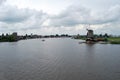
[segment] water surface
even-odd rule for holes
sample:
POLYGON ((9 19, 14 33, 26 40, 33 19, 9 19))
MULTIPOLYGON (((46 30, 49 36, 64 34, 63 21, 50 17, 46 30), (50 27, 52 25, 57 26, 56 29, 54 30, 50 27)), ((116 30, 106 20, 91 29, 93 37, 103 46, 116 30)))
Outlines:
POLYGON ((0 43, 0 80, 120 80, 120 45, 102 44, 77 44, 82 40, 76 40, 68 38, 57 38, 53 39, 49 38, 50 39, 45 39, 45 41, 41 41, 43 40, 41 39, 21 40, 21 41, 10 43, 0 43))

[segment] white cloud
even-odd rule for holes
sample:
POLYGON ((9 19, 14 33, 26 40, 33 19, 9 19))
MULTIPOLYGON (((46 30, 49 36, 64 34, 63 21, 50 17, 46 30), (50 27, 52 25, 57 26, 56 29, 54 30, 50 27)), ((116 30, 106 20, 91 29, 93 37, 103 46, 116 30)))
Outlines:
MULTIPOLYGON (((53 11, 53 14, 51 15, 46 13, 42 10, 34 9, 36 8, 32 9, 30 7, 28 7, 33 5, 31 4, 27 7, 24 7, 20 8, 18 2, 15 2, 18 4, 16 5, 11 5, 9 1, 11 1, 12 0, 8 0, 6 5, 5 2, 7 0, 0 0, 0 32, 11 32, 15 31, 22 32, 27 32, 31 33, 32 31, 37 33, 46 34, 51 34, 64 33, 75 34, 79 33, 82 34, 86 34, 85 29, 87 28, 83 26, 86 24, 91 24, 91 28, 97 31, 98 31, 99 34, 101 29, 101 32, 106 32, 115 34, 119 34, 119 29, 114 29, 116 28, 114 27, 119 28, 120 22, 120 5, 115 5, 111 7, 98 12, 98 11, 95 10, 90 8, 81 6, 79 5, 74 5, 76 4, 69 6, 70 7, 64 7, 64 11, 62 6, 63 5, 60 5, 53 9, 58 9, 58 10, 54 10, 59 12, 59 6, 60 7, 62 7, 60 10, 61 13, 55 15, 53 11), (116 33, 115 30, 118 31, 116 33)), ((60 4, 56 1, 55 2, 56 4, 60 4)), ((22 5, 22 1, 18 0, 16 0, 21 2, 22 5)), ((45 2, 50 2, 46 0, 45 0, 45 2)), ((46 10, 49 9, 48 7, 46 10)), ((25 1, 27 2, 29 0, 25 1)), ((76 1, 80 2, 77 0, 76 0, 76 1)), ((51 2, 50 6, 52 4, 51 2)), ((68 1, 70 0, 65 0, 68 1)), ((45 5, 44 1, 43 2, 45 5)), ((55 0, 51 0, 53 1, 55 0)), ((27 4, 26 2, 25 4, 27 4)), ((38 4, 37 2, 36 4, 38 4)), ((68 4, 66 5, 68 6, 68 4)))
POLYGON ((65 8, 70 5, 70 1, 68 0, 7 0, 6 4, 12 5, 13 6, 17 6, 19 8, 26 8, 38 10, 38 11, 41 10, 44 12, 51 14, 57 14, 58 13, 65 8))

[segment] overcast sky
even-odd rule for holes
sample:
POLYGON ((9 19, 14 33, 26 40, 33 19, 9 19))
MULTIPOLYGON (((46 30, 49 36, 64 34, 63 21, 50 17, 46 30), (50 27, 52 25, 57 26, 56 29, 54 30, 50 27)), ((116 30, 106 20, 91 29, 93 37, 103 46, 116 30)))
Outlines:
POLYGON ((49 34, 86 34, 86 28, 89 28, 94 30, 96 34, 102 34, 106 33, 116 35, 120 35, 120 0, 0 0, 0 34, 3 33, 8 33, 17 32, 20 34, 29 34, 31 33, 36 34, 40 34, 44 35, 49 34), (88 27, 88 24, 90 24, 90 27, 88 27))

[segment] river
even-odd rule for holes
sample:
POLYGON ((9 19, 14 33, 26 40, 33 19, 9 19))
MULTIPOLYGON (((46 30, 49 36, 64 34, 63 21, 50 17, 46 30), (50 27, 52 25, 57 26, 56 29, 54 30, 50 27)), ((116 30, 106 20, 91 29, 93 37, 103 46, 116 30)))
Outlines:
POLYGON ((83 40, 78 40, 67 38, 49 38, 44 40, 46 41, 42 41, 42 39, 37 39, 23 40, 16 42, 8 43, 10 42, 0 43, 0 80, 120 80, 120 45, 104 44, 84 44, 86 43, 78 44, 83 40))

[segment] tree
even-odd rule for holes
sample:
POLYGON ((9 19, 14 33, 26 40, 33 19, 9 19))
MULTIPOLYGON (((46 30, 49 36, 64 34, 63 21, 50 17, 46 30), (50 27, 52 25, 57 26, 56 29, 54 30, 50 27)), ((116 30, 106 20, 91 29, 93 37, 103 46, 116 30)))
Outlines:
POLYGON ((109 37, 107 33, 105 33, 104 36, 106 38, 108 38, 109 37))

